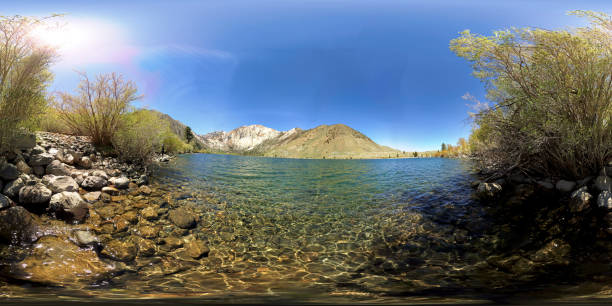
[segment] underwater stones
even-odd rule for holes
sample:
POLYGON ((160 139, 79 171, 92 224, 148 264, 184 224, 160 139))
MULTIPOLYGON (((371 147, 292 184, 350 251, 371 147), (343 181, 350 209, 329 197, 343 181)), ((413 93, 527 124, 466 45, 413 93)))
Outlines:
POLYGON ((184 208, 176 208, 178 209, 171 210, 168 215, 170 221, 180 228, 187 229, 195 227, 197 221, 196 220, 195 216, 192 215, 191 212, 184 208))
POLYGON ((565 265, 569 264, 569 257, 571 249, 570 245, 566 242, 560 239, 554 239, 537 251, 531 256, 531 260, 535 262, 542 263, 549 265, 565 265))
POLYGON ((45 167, 51 163, 54 159, 54 156, 48 153, 42 153, 31 156, 29 164, 33 167, 45 167))
POLYGON ((21 206, 14 206, 0 211, 0 241, 12 243, 32 242, 36 240, 39 234, 38 232, 40 225, 36 217, 21 206))
POLYGON ((592 198, 592 194, 588 193, 588 187, 584 186, 575 191, 571 195, 570 208, 572 212, 581 212, 589 208, 589 204, 592 198))
POLYGON ((603 208, 605 209, 612 210, 612 193, 608 191, 602 191, 599 195, 597 199, 597 204, 599 208, 603 208))
POLYGON ((130 210, 132 211, 129 211, 124 214, 123 213, 123 218, 132 224, 137 223, 138 219, 138 214, 136 211, 130 210))
POLYGON ((168 252, 178 248, 182 247, 184 243, 183 240, 175 237, 167 237, 159 240, 159 248, 164 251, 168 252))
POLYGON ((70 175, 70 171, 66 168, 64 164, 58 160, 53 160, 46 168, 46 174, 50 175, 65 176, 70 175))
POLYGON ((91 203, 92 202, 94 202, 100 199, 101 193, 100 191, 95 191, 93 192, 89 192, 83 195, 83 198, 87 201, 91 203))
POLYGON ((152 192, 151 188, 147 186, 140 186, 138 190, 140 194, 146 195, 150 195, 152 192))
POLYGON ((107 194, 113 196, 119 195, 119 190, 113 187, 107 186, 108 187, 103 187, 101 191, 105 194, 107 194))
POLYGON ((5 162, 0 162, 0 179, 7 181, 13 180, 18 178, 20 173, 16 166, 7 162, 3 161, 5 162))
POLYGON ((148 239, 140 238, 136 240, 136 241, 139 252, 139 256, 145 256, 145 257, 154 255, 156 251, 156 244, 152 241, 148 239))
POLYGON ((476 193, 477 196, 482 199, 492 198, 494 197, 502 191, 502 188, 499 184, 495 183, 485 183, 483 182, 478 185, 476 193))
POLYGON ((98 243, 98 239, 92 232, 84 230, 78 230, 74 232, 75 239, 78 245, 80 246, 84 246, 93 245, 97 243, 98 243))
POLYGON ((48 203, 51 198, 52 192, 51 190, 47 188, 44 184, 40 183, 36 183, 33 185, 28 185, 21 188, 19 192, 19 202, 22 204, 44 204, 48 203))
POLYGON ((90 249, 82 249, 72 243, 60 238, 52 236, 45 236, 38 240, 32 250, 31 254, 22 261, 16 264, 11 267, 13 276, 31 282, 53 285, 64 285, 72 283, 90 282, 104 277, 113 270, 114 266, 103 263, 98 257, 95 251, 90 249))
POLYGON ((83 188, 93 190, 99 190, 105 186, 107 185, 107 181, 103 178, 98 176, 88 176, 82 181, 81 185, 83 188))
POLYGON ((153 226, 143 225, 138 227, 138 233, 141 237, 149 239, 151 239, 155 238, 159 236, 160 228, 157 226, 153 226))
POLYGON ((43 177, 43 182, 50 188, 53 193, 70 192, 76 192, 79 190, 79 186, 73 178, 69 176, 63 176, 47 175, 43 177))
POLYGON ((606 176, 599 176, 595 179, 594 183, 594 187, 599 191, 607 191, 612 192, 612 180, 610 177, 606 176))
POLYGON ((129 238, 124 241, 116 240, 112 240, 104 246, 101 252, 101 255, 117 261, 128 262, 134 260, 138 252, 138 248, 133 238, 129 238))
POLYGON ((86 217, 88 213, 89 208, 85 202, 77 192, 73 192, 63 191, 65 192, 58 193, 52 196, 47 211, 54 213, 58 219, 69 220, 73 220, 78 222, 82 222, 86 217))
POLYGON ((184 245, 185 251, 187 255, 195 259, 199 259, 203 256, 208 254, 210 250, 207 245, 203 241, 199 240, 192 240, 184 245))
POLYGON ((156 207, 150 206, 145 208, 141 211, 141 215, 146 219, 149 220, 153 220, 158 218, 158 215, 156 207))
POLYGON ((557 190, 563 193, 567 193, 571 191, 576 186, 576 182, 564 180, 560 180, 556 183, 555 187, 557 190))

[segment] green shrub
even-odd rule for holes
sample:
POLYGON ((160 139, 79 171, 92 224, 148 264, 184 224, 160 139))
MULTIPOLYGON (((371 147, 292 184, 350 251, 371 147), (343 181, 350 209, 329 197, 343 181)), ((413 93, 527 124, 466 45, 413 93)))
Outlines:
POLYGON ((473 116, 475 127, 469 141, 471 148, 485 165, 504 173, 517 168, 535 175, 555 176, 578 178, 597 172, 612 155, 612 19, 603 13, 578 11, 572 13, 590 19, 591 26, 570 31, 564 30, 554 31, 539 29, 514 29, 494 32, 493 36, 475 35, 466 30, 457 38, 451 41, 451 48, 455 53, 471 62, 475 76, 486 84, 488 98, 492 105, 481 110, 473 116))
POLYGON ((73 130, 67 125, 65 123, 61 118, 60 112, 56 108, 48 106, 40 117, 39 121, 38 128, 43 131, 56 133, 69 134, 73 134, 73 130))
POLYGON ((193 151, 193 147, 185 142, 179 137, 175 134, 167 130, 162 136, 163 139, 162 142, 163 147, 166 153, 173 154, 177 154, 189 152, 193 151))
POLYGON ((112 143, 119 157, 124 160, 144 164, 148 164, 156 151, 160 149, 164 134, 168 129, 154 112, 138 111, 122 114, 119 127, 115 133, 113 133, 112 143))

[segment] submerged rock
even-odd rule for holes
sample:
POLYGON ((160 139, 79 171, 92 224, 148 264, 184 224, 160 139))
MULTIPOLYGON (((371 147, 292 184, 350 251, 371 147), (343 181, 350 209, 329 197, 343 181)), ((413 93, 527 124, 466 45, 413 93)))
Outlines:
POLYGON ((184 229, 194 228, 197 222, 195 216, 191 212, 184 208, 179 208, 170 211, 168 215, 169 219, 177 226, 184 229))
POLYGON ((187 255, 195 259, 199 259, 203 256, 208 254, 210 250, 206 244, 203 241, 199 240, 193 240, 184 245, 185 249, 187 255))
POLYGON ((39 230, 40 224, 36 216, 33 215, 24 208, 20 206, 16 206, 0 211, 0 241, 17 244, 24 242, 31 242, 36 240, 39 236, 39 230))
POLYGON ((569 257, 571 249, 570 245, 566 242, 560 239, 556 239, 551 241, 544 246, 531 256, 531 260, 552 265, 565 265, 569 264, 569 257))
POLYGON ((125 241, 116 240, 112 240, 107 244, 106 244, 100 254, 114 260, 126 262, 133 261, 137 255, 138 249, 136 244, 134 241, 135 239, 130 238, 125 241))
POLYGON ((50 236, 45 236, 38 240, 32 249, 31 254, 22 261, 11 266, 11 275, 15 278, 31 282, 53 285, 63 285, 79 283, 90 283, 94 280, 101 279, 108 276, 114 269, 113 265, 106 264, 99 259, 95 251, 91 249, 82 249, 70 242, 58 237, 50 236))

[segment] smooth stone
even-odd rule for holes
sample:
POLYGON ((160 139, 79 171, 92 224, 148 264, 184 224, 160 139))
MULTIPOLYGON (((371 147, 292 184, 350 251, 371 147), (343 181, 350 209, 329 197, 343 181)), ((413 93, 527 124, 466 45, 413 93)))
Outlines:
POLYGON ((96 176, 104 178, 105 180, 109 180, 109 177, 106 171, 102 170, 95 170, 91 172, 92 177, 93 176, 96 176))
POLYGON ((52 191, 45 186, 45 185, 41 183, 37 183, 34 185, 30 185, 22 187, 19 192, 19 202, 22 204, 44 204, 48 203, 52 195, 52 191))
POLYGON ((77 192, 70 192, 66 191, 53 195, 50 200, 49 207, 47 211, 54 213, 58 219, 69 220, 74 220, 78 222, 82 222, 86 217, 88 213, 89 209, 86 203, 77 192))
POLYGON ((39 231, 40 225, 38 219, 23 207, 19 206, 15 206, 0 211, 0 241, 11 243, 34 242, 40 235, 39 231))
POLYGON ((545 181, 537 181, 537 184, 541 187, 547 190, 551 190, 555 189, 555 187, 551 182, 545 181))
POLYGON ((142 239, 138 239, 137 244, 139 252, 139 256, 146 256, 146 257, 155 255, 156 249, 156 245, 152 240, 146 239, 140 238, 142 239))
POLYGON ((67 176, 71 174, 69 170, 67 169, 65 165, 58 160, 53 160, 46 168, 46 174, 50 175, 63 176, 67 176))
POLYGON ((83 181, 81 184, 82 187, 88 189, 95 190, 99 190, 107 185, 107 181, 104 178, 96 176, 87 176, 83 181))
POLYGON ((46 151, 42 146, 36 145, 32 148, 31 153, 34 155, 38 155, 44 153, 46 153, 46 151))
POLYGON ((159 248, 165 251, 171 251, 178 248, 182 247, 184 243, 182 239, 177 238, 173 237, 169 237, 161 239, 159 248))
POLYGON ((564 180, 559 180, 556 184, 555 186, 557 190, 563 193, 567 193, 573 190, 573 189, 576 185, 576 182, 564 180))
POLYGON ((40 177, 44 175, 45 173, 45 168, 42 166, 33 166, 32 168, 35 175, 40 177))
POLYGON ((158 218, 158 214, 156 209, 157 208, 151 206, 144 208, 141 212, 141 214, 145 219, 149 220, 153 220, 158 218))
POLYGON ((178 227, 186 229, 195 227, 196 223, 196 219, 191 212, 183 208, 179 208, 170 211, 168 215, 170 221, 174 223, 178 227))
POLYGON ((150 239, 158 237, 160 230, 161 229, 157 226, 150 226, 144 225, 138 227, 138 232, 141 237, 145 238, 150 239))
POLYGON ((129 186, 130 180, 126 177, 122 176, 124 177, 114 178, 113 178, 109 181, 118 189, 127 189, 129 186))
POLYGON ((8 181, 16 179, 19 177, 20 173, 16 166, 7 162, 2 162, 4 163, 0 163, 0 179, 5 180, 3 181, 8 181))
POLYGON ((564 241, 559 239, 556 239, 551 241, 544 246, 531 256, 531 260, 535 262, 541 262, 552 265, 565 265, 569 264, 569 257, 571 249, 570 245, 564 241))
POLYGON ((51 189, 53 193, 59 193, 67 191, 70 192, 76 192, 79 190, 79 186, 73 178, 69 176, 63 176, 47 175, 43 177, 43 182, 51 189))
POLYGON ((612 210, 612 193, 608 191, 602 191, 599 195, 597 200, 597 204, 599 208, 603 208, 605 209, 612 210))
POLYGON ((38 166, 42 167, 46 167, 48 165, 54 160, 54 156, 48 153, 42 153, 35 155, 31 156, 29 164, 34 167, 38 166))
POLYGON ((89 192, 83 195, 83 197, 86 201, 90 202, 94 202, 99 200, 101 195, 101 192, 99 191, 95 191, 93 192, 89 192))
POLYGON ((150 195, 152 192, 151 188, 147 186, 143 186, 139 187, 139 193, 145 195, 150 195))

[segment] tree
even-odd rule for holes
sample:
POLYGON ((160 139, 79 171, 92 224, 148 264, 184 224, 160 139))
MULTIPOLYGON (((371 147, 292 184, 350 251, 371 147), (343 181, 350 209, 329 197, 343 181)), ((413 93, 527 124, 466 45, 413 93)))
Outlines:
POLYGON ((470 139, 470 145, 474 145, 481 162, 502 172, 507 172, 517 168, 532 174, 573 178, 583 177, 599 170, 612 155, 612 58, 612 20, 607 14, 583 11, 575 11, 570 14, 589 18, 591 26, 572 30, 512 29, 494 32, 492 36, 473 35, 468 29, 450 43, 451 50, 471 63, 474 75, 484 83, 487 89, 487 99, 493 104, 473 114, 474 132, 470 139))
POLYGON ((188 142, 189 144, 194 137, 194 135, 190 127, 188 125, 185 129, 185 139, 187 140, 187 144, 188 142))
POLYGON ((59 107, 61 118, 76 134, 91 136, 94 143, 100 145, 110 145, 112 141, 113 136, 120 126, 121 116, 129 111, 132 102, 142 97, 136 96, 137 90, 135 84, 131 81, 125 81, 122 75, 115 73, 105 74, 101 74, 97 76, 95 81, 91 81, 85 73, 80 73, 81 79, 78 89, 78 95, 73 95, 66 93, 60 93, 59 96, 61 100, 59 107))
POLYGON ((445 143, 442 143, 441 146, 441 151, 446 151, 447 147, 445 143))
POLYGON ((53 76, 48 70, 56 55, 56 49, 41 44, 32 37, 31 33, 36 27, 45 25, 48 19, 57 15, 43 18, 34 18, 18 16, 6 17, 0 15, 0 151, 11 149, 12 142, 20 135, 22 129, 30 130, 34 128, 37 118, 42 112, 46 104, 46 89, 53 76))
POLYGON ((418 153, 416 151, 414 152, 413 153, 413 157, 418 157, 418 153))

